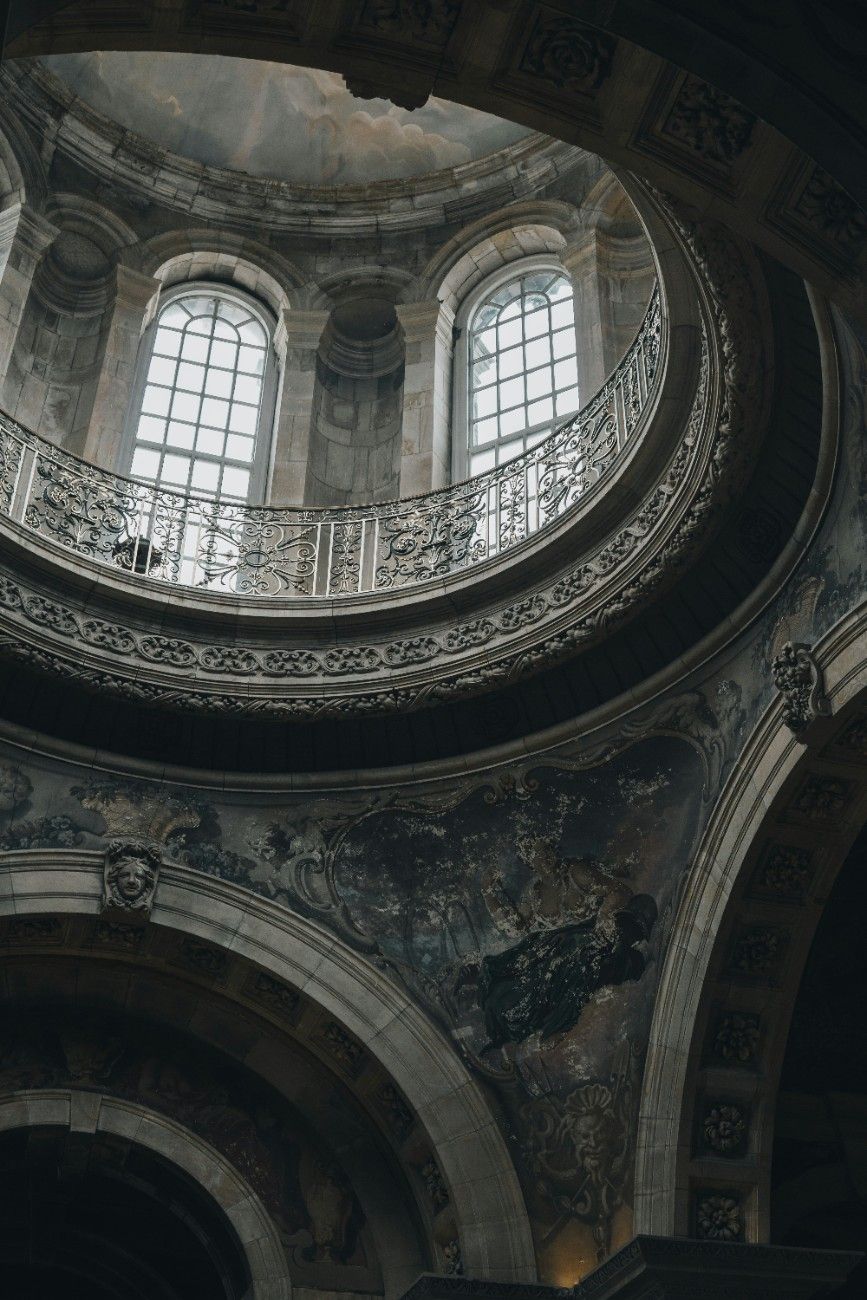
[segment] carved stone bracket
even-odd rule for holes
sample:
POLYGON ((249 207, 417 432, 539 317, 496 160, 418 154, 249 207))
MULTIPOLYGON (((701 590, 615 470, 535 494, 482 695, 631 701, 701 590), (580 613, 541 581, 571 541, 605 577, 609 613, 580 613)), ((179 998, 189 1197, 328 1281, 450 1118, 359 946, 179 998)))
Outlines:
POLYGON ((772 662, 772 671, 775 684, 783 697, 783 717, 786 724, 796 736, 801 734, 817 717, 830 715, 830 704, 824 690, 824 679, 822 670, 807 644, 787 641, 772 662))

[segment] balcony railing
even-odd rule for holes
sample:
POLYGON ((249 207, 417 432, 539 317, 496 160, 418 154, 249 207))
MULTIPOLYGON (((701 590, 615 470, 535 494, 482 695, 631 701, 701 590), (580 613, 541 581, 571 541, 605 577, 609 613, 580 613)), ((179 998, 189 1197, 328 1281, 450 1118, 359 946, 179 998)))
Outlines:
POLYGON ((613 375, 583 410, 528 452, 473 479, 420 497, 357 508, 324 509, 235 505, 154 488, 95 467, 59 449, 0 414, 0 512, 72 552, 157 581, 251 597, 278 596, 337 598, 407 586, 444 578, 511 549, 564 515, 613 464, 633 433, 656 380, 660 349, 660 300, 656 289, 637 337, 613 375))

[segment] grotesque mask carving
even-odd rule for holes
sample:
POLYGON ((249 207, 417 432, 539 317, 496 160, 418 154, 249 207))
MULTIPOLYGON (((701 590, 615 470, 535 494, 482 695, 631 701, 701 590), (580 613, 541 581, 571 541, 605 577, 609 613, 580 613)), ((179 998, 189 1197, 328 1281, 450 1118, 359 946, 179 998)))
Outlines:
POLYGON ((154 849, 142 844, 116 842, 110 846, 105 856, 103 910, 112 909, 149 914, 152 906, 159 873, 160 857, 154 849))

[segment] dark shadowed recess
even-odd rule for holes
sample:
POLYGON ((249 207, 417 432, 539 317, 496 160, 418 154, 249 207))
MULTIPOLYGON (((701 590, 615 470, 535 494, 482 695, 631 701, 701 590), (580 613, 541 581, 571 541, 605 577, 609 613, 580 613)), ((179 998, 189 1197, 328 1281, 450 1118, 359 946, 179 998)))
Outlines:
MULTIPOLYGON (((864 919, 867 908, 867 830, 865 826, 837 878, 819 923, 800 985, 786 1049, 777 1108, 772 1173, 772 1240, 780 1244, 819 1248, 867 1250, 867 1036, 864 1029, 867 1000, 867 947, 864 943, 864 919)), ((867 1259, 854 1272, 845 1287, 834 1293, 836 1300, 861 1300, 867 1292, 867 1259)))

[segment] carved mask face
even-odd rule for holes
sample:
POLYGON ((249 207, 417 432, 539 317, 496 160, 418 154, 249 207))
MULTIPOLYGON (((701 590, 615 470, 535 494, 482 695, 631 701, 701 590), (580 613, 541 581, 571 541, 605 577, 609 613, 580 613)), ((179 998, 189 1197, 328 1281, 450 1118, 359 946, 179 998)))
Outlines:
POLYGON ((115 887, 122 898, 129 902, 133 902, 144 894, 148 885, 148 874, 142 864, 132 859, 123 859, 117 866, 115 874, 115 887))

